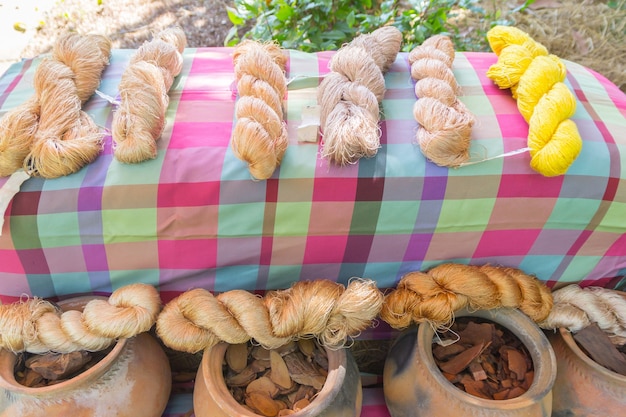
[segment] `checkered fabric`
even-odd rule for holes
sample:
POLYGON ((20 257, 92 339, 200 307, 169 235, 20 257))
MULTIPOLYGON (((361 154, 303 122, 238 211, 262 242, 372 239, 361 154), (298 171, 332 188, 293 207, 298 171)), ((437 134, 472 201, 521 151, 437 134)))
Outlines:
MULTIPOLYGON (((129 283, 142 282, 158 286, 165 300, 196 286, 219 292, 238 288, 257 292, 287 287, 299 280, 326 278, 345 283, 353 276, 371 278, 382 288, 391 288, 408 271, 424 270, 444 262, 506 265, 524 270, 552 286, 573 283, 618 288, 626 270, 626 96, 601 75, 567 60, 567 83, 579 101, 574 119, 585 145, 565 176, 546 178, 530 169, 528 152, 453 169, 440 167, 426 160, 415 141, 417 126, 412 114, 415 97, 406 53, 401 53, 385 78, 387 90, 381 109, 381 148, 376 156, 342 168, 319 158, 320 144, 296 141, 303 107, 316 104, 316 88, 328 69, 332 52, 312 54, 289 50, 287 77, 292 80, 284 102, 290 142, 280 167, 268 181, 252 180, 245 164, 236 158, 229 146, 237 95, 230 48, 198 48, 184 51, 184 68, 171 89, 166 129, 158 143, 158 158, 137 165, 124 165, 113 159, 111 137, 106 135, 103 151, 96 161, 74 174, 53 180, 28 179, 7 209, 0 244, 0 300, 11 301, 23 294, 59 298, 80 293, 108 293, 129 283)), ((458 53, 452 68, 465 94, 461 98, 477 118, 471 149, 474 162, 526 147, 527 127, 509 90, 499 90, 484 74, 497 58, 490 53, 458 53)), ((14 64, 0 80, 0 116, 33 95, 32 79, 40 58, 14 64)), ((99 91, 115 98, 120 77, 134 50, 114 50, 99 91)), ((84 107, 100 126, 110 129, 115 105, 96 94, 84 107)))

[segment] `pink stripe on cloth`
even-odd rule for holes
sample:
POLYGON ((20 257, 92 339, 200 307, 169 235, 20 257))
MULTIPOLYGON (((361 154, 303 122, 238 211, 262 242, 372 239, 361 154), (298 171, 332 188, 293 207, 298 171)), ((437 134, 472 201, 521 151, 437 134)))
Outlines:
POLYGON ((383 389, 378 387, 374 388, 363 388, 363 403, 361 417, 390 417, 390 414, 386 406, 384 396, 383 389))

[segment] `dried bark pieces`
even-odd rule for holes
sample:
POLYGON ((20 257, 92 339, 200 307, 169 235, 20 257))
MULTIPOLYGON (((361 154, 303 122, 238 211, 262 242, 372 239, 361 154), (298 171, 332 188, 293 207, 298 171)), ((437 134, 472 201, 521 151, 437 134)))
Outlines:
POLYGON ((573 337, 579 346, 589 357, 602 366, 612 371, 620 374, 626 376, 626 355, 619 350, 611 341, 607 334, 599 328, 598 324, 594 323, 573 334, 573 337))
POLYGON ((109 353, 111 348, 98 352, 77 351, 65 354, 55 353, 39 354, 19 353, 15 364, 14 371, 16 381, 22 385, 33 388, 43 387, 59 383, 72 378, 92 367, 109 353))
POLYGON ((245 349, 237 345, 229 355, 230 345, 227 349, 224 362, 224 379, 234 399, 255 413, 269 417, 278 417, 291 415, 308 406, 325 383, 328 367, 326 351, 311 339, 303 339, 273 350, 267 350, 261 347, 244 344, 245 349), (240 360, 245 353, 245 361, 240 360))
POLYGON ((448 332, 439 335, 444 344, 433 344, 433 357, 446 379, 469 394, 485 399, 496 400, 503 400, 517 397, 527 391, 531 384, 534 376, 532 361, 526 348, 512 332, 495 323, 483 319, 462 317, 457 319, 448 332))

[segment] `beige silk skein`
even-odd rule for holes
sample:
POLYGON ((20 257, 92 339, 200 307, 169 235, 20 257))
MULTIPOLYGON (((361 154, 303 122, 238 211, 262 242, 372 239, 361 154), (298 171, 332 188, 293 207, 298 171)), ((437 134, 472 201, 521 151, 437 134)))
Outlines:
POLYGON ((356 336, 361 331, 370 326, 378 314, 383 303, 383 295, 372 280, 352 279, 347 287, 329 280, 298 281, 289 289, 268 292, 263 298, 243 290, 232 290, 214 296, 204 289, 194 289, 184 293, 166 305, 157 320, 157 334, 167 347, 180 351, 194 353, 211 347, 220 342, 234 344, 245 343, 251 339, 269 349, 278 348, 293 340, 305 337, 317 337, 324 346, 337 348, 343 346, 348 338, 356 336))
POLYGON ((112 293, 108 299, 92 299, 85 306, 82 312, 77 310, 60 311, 54 304, 39 298, 34 298, 24 301, 0 306, 0 347, 15 352, 26 352, 38 354, 49 352, 66 353, 82 350, 98 351, 106 348, 121 338, 129 338, 149 330, 155 323, 162 306, 159 294, 155 288, 149 285, 137 283, 122 287, 112 293))
POLYGON ((377 153, 380 146, 380 105, 386 90, 384 76, 395 60, 399 52, 402 41, 402 33, 394 26, 386 26, 367 34, 360 35, 333 55, 330 62, 330 71, 318 87, 318 102, 321 109, 320 124, 323 135, 323 142, 321 156, 340 165, 352 164, 362 157, 372 157, 377 153))
POLYGON ((112 125, 112 137, 114 144, 114 156, 118 161, 130 164, 137 163, 156 158, 157 154, 156 142, 161 136, 165 126, 165 116, 169 103, 168 93, 176 76, 183 70, 183 52, 187 42, 185 34, 181 28, 173 27, 164 30, 138 48, 131 58, 130 63, 121 76, 119 87, 121 103, 114 115, 112 125))
POLYGON ((464 308, 487 310, 497 308, 518 308, 536 322, 541 322, 547 317, 554 305, 550 289, 536 278, 526 274, 520 269, 487 265, 479 266, 445 263, 435 267, 426 272, 411 272, 402 277, 395 290, 386 295, 384 304, 381 311, 381 318, 396 329, 406 328, 412 323, 429 322, 438 327, 444 327, 452 323, 455 311, 464 308))
POLYGON ((621 337, 626 337, 626 297, 616 291, 600 287, 588 287, 582 288, 574 283, 557 290, 553 291, 554 306, 549 315, 543 322, 539 323, 540 327, 548 329, 566 328, 572 332, 576 332, 593 323, 610 335, 621 337))
POLYGON ((468 160, 472 128, 475 122, 475 117, 458 98, 461 90, 452 71, 455 52, 453 44, 449 37, 442 35, 434 35, 412 50, 409 54, 408 59, 411 66, 411 77, 416 80, 415 89, 417 100, 414 105, 413 112, 415 120, 419 123, 416 138, 422 152, 428 159, 440 166, 457 167, 468 160))
POLYGON ((286 66, 287 58, 279 46, 275 44, 246 40, 236 47, 233 56, 234 69, 239 97, 235 106, 236 122, 232 135, 231 147, 236 157, 248 164, 248 168, 253 178, 263 180, 270 178, 281 162, 288 145, 288 139, 286 126, 283 120, 283 99, 287 91, 287 84, 284 73, 286 66))
POLYGON ((35 70, 33 84, 35 94, 25 102, 10 111, 0 119, 0 176, 8 176, 22 167, 30 176, 40 176, 46 178, 55 178, 73 173, 94 160, 101 150, 103 134, 91 117, 81 110, 84 103, 92 96, 99 85, 102 72, 109 62, 111 47, 110 41, 106 37, 98 35, 81 35, 73 33, 62 36, 54 45, 51 55, 40 62, 35 70))

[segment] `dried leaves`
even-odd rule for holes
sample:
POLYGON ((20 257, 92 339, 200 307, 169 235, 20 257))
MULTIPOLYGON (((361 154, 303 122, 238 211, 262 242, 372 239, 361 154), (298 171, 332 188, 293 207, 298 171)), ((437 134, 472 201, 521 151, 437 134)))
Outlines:
POLYGON ((54 353, 40 354, 36 354, 22 353, 18 354, 14 370, 15 377, 16 381, 22 385, 33 388, 43 387, 60 383, 76 376, 92 367, 109 353, 111 348, 97 352, 77 351, 65 354, 54 353))
POLYGON ((270 350, 248 344, 229 345, 225 354, 224 379, 233 397, 241 404, 255 413, 270 417, 290 415, 308 406, 325 383, 328 367, 326 351, 311 339, 302 339, 290 343, 277 349, 270 350))
POLYGON ((441 334, 442 344, 433 344, 432 350, 435 361, 446 378, 456 386, 472 395, 486 399, 500 400, 514 398, 526 392, 532 383, 534 372, 531 358, 524 345, 509 330, 489 321, 473 318, 462 317, 457 319, 449 331, 441 334))

